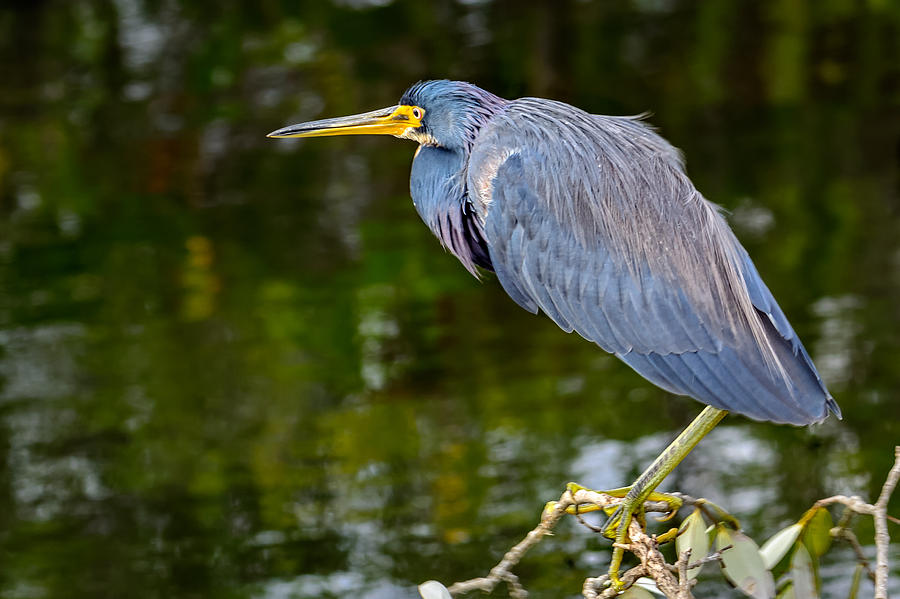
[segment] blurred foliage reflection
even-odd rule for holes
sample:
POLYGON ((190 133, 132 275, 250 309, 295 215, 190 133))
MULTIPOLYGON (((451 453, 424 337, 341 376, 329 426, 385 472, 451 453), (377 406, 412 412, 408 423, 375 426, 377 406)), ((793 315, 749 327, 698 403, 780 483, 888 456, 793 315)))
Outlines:
MULTIPOLYGON (((630 2, 365 1, 16 0, 0 7, 0 447, 0 593, 5 597, 412 597, 414 583, 433 577, 447 582, 480 574, 535 521, 541 507, 570 478, 601 487, 626 483, 699 409, 698 403, 665 395, 596 348, 516 308, 492 279, 479 285, 439 248, 410 206, 406 183, 413 146, 392 140, 364 138, 275 143, 262 136, 283 124, 388 105, 418 78, 447 77, 471 80, 504 96, 549 95, 601 113, 653 112, 652 122, 687 154, 690 173, 706 196, 722 204, 841 404, 846 420, 804 430, 728 419, 666 484, 733 508, 753 535, 763 537, 821 496, 838 492, 875 492, 900 432, 900 9, 894 2, 634 0, 630 2)), ((584 577, 602 571, 608 547, 570 526, 527 559, 521 575, 536 596, 575 595, 584 577)), ((836 591, 850 585, 839 556, 823 573, 836 591)))

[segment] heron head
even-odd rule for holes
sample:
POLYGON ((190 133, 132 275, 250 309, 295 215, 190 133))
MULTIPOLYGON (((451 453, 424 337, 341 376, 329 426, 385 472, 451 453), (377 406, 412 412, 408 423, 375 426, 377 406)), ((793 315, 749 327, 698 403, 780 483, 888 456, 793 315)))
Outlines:
POLYGON ((314 121, 288 126, 267 135, 273 138, 314 137, 361 134, 380 134, 415 140, 422 145, 437 146, 455 150, 469 148, 482 124, 506 101, 467 82, 443 80, 434 80, 416 83, 404 93, 398 105, 356 115, 314 121))
POLYGON ((444 80, 434 80, 416 83, 403 94, 400 105, 418 106, 423 110, 424 115, 419 128, 409 131, 403 137, 415 140, 423 145, 429 145, 452 149, 468 149, 481 127, 505 101, 497 96, 467 82, 444 80))

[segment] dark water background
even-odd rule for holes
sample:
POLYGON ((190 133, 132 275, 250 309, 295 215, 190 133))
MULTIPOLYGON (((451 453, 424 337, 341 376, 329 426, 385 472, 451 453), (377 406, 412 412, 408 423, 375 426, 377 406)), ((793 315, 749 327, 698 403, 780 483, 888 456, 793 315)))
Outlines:
MULTIPOLYGON (((0 591, 2 597, 409 597, 422 579, 458 580, 482 574, 537 520, 543 501, 557 497, 568 479, 607 487, 627 483, 701 407, 695 401, 666 395, 590 344, 518 309, 491 278, 478 284, 432 238, 411 207, 406 184, 414 145, 387 137, 273 142, 263 134, 288 123, 393 105, 410 82, 435 77, 465 78, 506 97, 547 95, 602 114, 653 112, 652 122, 687 155, 690 174, 705 196, 721 204, 844 409, 845 419, 802 430, 728 418, 664 485, 711 498, 736 512, 750 534, 762 540, 823 496, 840 492, 875 496, 900 436, 900 4, 889 0, 763 1, 634 0, 630 2, 370 1, 5 0, 0 10, 0 591)), ((609 544, 568 523, 522 563, 523 583, 539 597, 577 596, 584 577, 604 572, 609 544)), ((852 567, 846 551, 836 551, 822 569, 831 590, 846 588, 852 567)), ((709 580, 706 595, 734 593, 709 580)))

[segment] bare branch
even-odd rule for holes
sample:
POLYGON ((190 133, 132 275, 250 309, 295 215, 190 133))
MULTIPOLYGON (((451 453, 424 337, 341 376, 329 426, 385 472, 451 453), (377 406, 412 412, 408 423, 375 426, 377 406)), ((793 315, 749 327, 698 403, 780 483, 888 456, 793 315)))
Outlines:
POLYGON ((582 590, 582 594, 585 599, 598 599, 602 596, 600 594, 603 590, 609 579, 608 575, 604 575, 600 577, 590 577, 585 579, 582 590))
POLYGON ((895 462, 888 475, 878 499, 875 504, 875 508, 873 516, 875 523, 876 567, 876 591, 875 595, 876 599, 887 599, 888 565, 888 552, 890 540, 887 525, 887 504, 900 478, 900 446, 896 446, 895 451, 895 462))
MULTIPOLYGON (((594 578, 587 578, 584 583, 582 592, 585 599, 610 599, 618 595, 618 591, 609 586, 609 575, 604 575, 594 578)), ((620 576, 620 578, 626 587, 635 583, 638 579, 647 575, 647 572, 643 565, 639 565, 630 569, 620 576)))
MULTIPOLYGON (((888 599, 887 586, 889 569, 888 554, 890 540, 887 525, 889 517, 887 513, 887 505, 891 495, 900 480, 900 445, 895 448, 895 461, 886 478, 878 499, 875 504, 867 503, 857 496, 850 497, 838 495, 817 501, 815 506, 824 506, 839 503, 859 514, 871 515, 874 519, 875 531, 876 561, 874 577, 875 587, 875 599, 888 599)), ((857 554, 861 555, 861 547, 857 554)), ((860 559, 860 563, 868 564, 860 559)))
POLYGON ((837 495, 818 500, 813 507, 822 507, 838 503, 844 505, 856 513, 866 515, 873 515, 876 508, 871 504, 867 503, 857 496, 852 496, 848 497, 843 495, 837 495))
POLYGON ((509 595, 514 599, 526 599, 528 595, 526 591, 519 581, 518 577, 514 574, 510 572, 506 572, 501 575, 503 580, 507 583, 509 590, 509 595))
POLYGON ((631 524, 628 531, 631 543, 624 547, 635 554, 640 560, 642 565, 646 568, 648 576, 654 580, 662 593, 667 597, 674 599, 693 599, 689 584, 682 585, 669 569, 664 557, 659 550, 656 536, 646 534, 635 518, 631 524))
POLYGON ((480 590, 489 594, 501 580, 507 582, 510 590, 510 595, 517 599, 524 599, 528 594, 510 570, 522 559, 528 550, 539 542, 543 537, 551 532, 553 528, 565 512, 573 503, 567 490, 552 509, 545 509, 540 524, 527 534, 525 538, 510 549, 496 566, 492 568, 488 576, 455 583, 448 588, 449 592, 455 596, 474 590, 480 590))
POLYGON ((688 565, 692 551, 689 547, 685 551, 681 552, 677 561, 676 560, 675 569, 677 569, 679 586, 683 588, 686 584, 689 590, 690 580, 688 576, 688 565))
POLYGON ((729 544, 706 557, 691 563, 687 566, 688 570, 700 567, 708 563, 721 562, 722 558, 722 552, 727 550, 733 548, 733 544, 729 544))
MULTIPOLYGON (((497 565, 492 568, 488 576, 455 583, 447 589, 455 596, 475 590, 490 593, 502 580, 508 584, 510 596, 516 599, 526 599, 527 593, 511 570, 518 564, 528 550, 549 534, 568 509, 577 506, 589 505, 601 510, 616 505, 622 499, 587 489, 580 489, 572 493, 568 489, 552 507, 545 510, 540 524, 527 534, 525 538, 508 551, 497 565)), ((629 527, 631 543, 628 547, 641 561, 642 566, 629 570, 622 578, 623 582, 631 584, 641 576, 647 575, 654 579, 662 592, 668 596, 679 599, 692 599, 688 586, 683 588, 669 571, 663 555, 659 552, 656 538, 645 533, 636 518, 629 527)), ((609 587, 600 593, 598 584, 605 584, 609 577, 586 579, 583 590, 587 598, 612 597, 617 593, 609 587)), ((665 512, 668 508, 664 502, 648 502, 647 510, 665 512)))
MULTIPOLYGON (((845 540, 851 545, 859 562, 875 585, 875 599, 887 599, 888 549, 890 541, 887 528, 888 521, 898 521, 887 514, 887 506, 892 493, 900 482, 900 445, 895 450, 895 462, 888 474, 877 501, 872 505, 857 496, 837 495, 816 501, 814 507, 842 504, 846 508, 837 525, 831 531, 832 536, 845 540), (848 528, 853 514, 871 515, 875 521, 876 558, 874 572, 855 534, 848 528)), ((455 596, 475 590, 490 593, 501 581, 507 584, 509 594, 512 599, 527 599, 527 593, 512 569, 518 564, 528 550, 547 536, 566 513, 574 514, 579 522, 595 532, 602 530, 586 522, 580 515, 586 511, 604 510, 620 503, 621 498, 586 489, 571 490, 567 489, 557 502, 548 504, 538 525, 506 553, 497 565, 492 568, 487 576, 455 583, 447 589, 455 596)), ((657 537, 646 532, 636 517, 629 526, 628 535, 630 542, 620 546, 640 559, 640 565, 632 568, 621 575, 620 580, 628 587, 644 576, 653 579, 660 591, 671 599, 693 599, 691 588, 695 581, 688 578, 687 571, 721 559, 723 548, 694 562, 690 562, 690 551, 682 552, 675 564, 668 564, 660 551, 657 537)), ((585 599, 611 599, 619 593, 609 585, 609 575, 585 579, 582 592, 585 599)), ((733 521, 732 517, 719 507, 703 499, 698 499, 682 494, 676 494, 685 504, 700 507, 713 520, 733 521)), ((669 505, 664 502, 647 502, 644 507, 647 512, 669 512, 669 505)))

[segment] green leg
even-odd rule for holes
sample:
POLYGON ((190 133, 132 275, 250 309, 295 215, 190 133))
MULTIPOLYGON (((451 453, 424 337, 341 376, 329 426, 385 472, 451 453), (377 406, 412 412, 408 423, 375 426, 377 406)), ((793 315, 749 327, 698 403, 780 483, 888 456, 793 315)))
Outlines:
MULTIPOLYGON (((630 488, 617 511, 610 517, 604 528, 604 533, 620 545, 626 543, 628 528, 635 512, 639 510, 654 490, 697 444, 708 433, 725 417, 727 411, 707 406, 640 476, 630 488)), ((610 580, 618 589, 621 585, 618 573, 624 553, 620 547, 614 547, 609 572, 610 580)))

